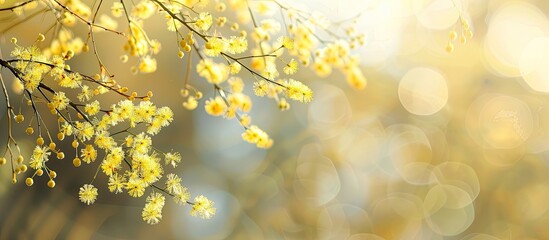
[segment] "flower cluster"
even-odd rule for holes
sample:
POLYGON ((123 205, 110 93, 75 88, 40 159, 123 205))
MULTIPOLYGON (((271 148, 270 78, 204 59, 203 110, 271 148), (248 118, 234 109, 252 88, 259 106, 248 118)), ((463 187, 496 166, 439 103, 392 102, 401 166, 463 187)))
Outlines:
POLYGON ((449 32, 448 37, 448 39, 447 44, 445 49, 447 53, 451 53, 453 52, 455 47, 454 43, 458 38, 459 36, 459 42, 462 44, 466 44, 468 39, 471 39, 473 36, 473 31, 472 31, 468 20, 464 18, 464 17, 460 9, 459 21, 458 19, 459 24, 454 24, 458 26, 449 32), (458 30, 454 29, 457 28, 458 30), (459 29, 459 34, 458 32, 459 29))
POLYGON ((273 99, 281 111, 290 109, 289 100, 305 103, 313 101, 313 91, 295 75, 301 68, 310 67, 321 78, 338 69, 345 75, 350 86, 359 89, 366 87, 366 79, 360 70, 358 59, 350 53, 358 45, 365 44, 364 36, 353 29, 352 24, 332 23, 323 18, 275 0, 255 2, 243 0, 220 1, 184 0, 166 0, 116 1, 108 6, 104 3, 91 5, 79 0, 30 0, 0 9, 0 13, 13 13, 31 18, 36 16, 35 9, 54 18, 55 29, 46 45, 46 35, 39 33, 33 45, 27 47, 18 45, 16 37, 11 39, 14 46, 10 59, 0 59, 0 65, 15 77, 14 83, 24 105, 16 109, 11 103, 4 79, 0 77, 8 109, 8 141, 4 154, 0 159, 0 165, 7 164, 6 154, 10 156, 14 183, 18 175, 33 170, 24 182, 32 187, 35 177, 48 176, 48 186, 54 188, 57 172, 49 167, 51 158, 64 159, 70 151, 74 167, 88 165, 96 169, 92 181, 81 186, 78 196, 82 202, 89 205, 100 200, 95 179, 100 172, 108 177, 107 189, 116 194, 125 192, 132 197, 142 197, 148 194, 142 213, 143 220, 150 224, 157 224, 161 219, 166 196, 170 196, 177 204, 193 206, 189 214, 210 219, 216 210, 212 201, 201 195, 191 200, 191 195, 178 176, 167 171, 178 166, 182 159, 181 154, 176 152, 164 152, 153 145, 153 137, 175 120, 171 108, 155 105, 151 90, 141 95, 120 85, 104 63, 97 49, 96 34, 103 32, 123 39, 121 62, 132 62, 130 69, 133 74, 154 72, 162 65, 155 57, 164 46, 147 31, 149 19, 160 16, 166 23, 166 31, 174 34, 177 41, 172 51, 187 64, 182 83, 183 107, 189 110, 197 109, 200 103, 208 115, 236 120, 243 128, 242 139, 261 148, 270 148, 274 142, 266 132, 252 123, 250 113, 254 98, 244 91, 245 82, 251 85, 256 96, 273 99), (12 122, 26 125, 25 133, 36 136, 36 144, 29 159, 25 159, 12 133, 12 122), (98 74, 90 75, 74 70, 69 66, 68 61, 82 54, 93 54, 97 60, 98 74), (213 88, 213 95, 205 97, 197 82, 191 82, 191 71, 195 71, 204 82, 213 88), (118 97, 114 104, 103 99, 107 93, 118 97), (77 35, 79 26, 87 28, 88 34, 84 36, 77 35), (63 141, 70 141, 69 150, 59 147, 63 141), (272 11, 281 11, 281 18, 273 18, 272 11), (46 117, 53 116, 55 124, 46 117), (104 8, 110 8, 107 14, 104 8))

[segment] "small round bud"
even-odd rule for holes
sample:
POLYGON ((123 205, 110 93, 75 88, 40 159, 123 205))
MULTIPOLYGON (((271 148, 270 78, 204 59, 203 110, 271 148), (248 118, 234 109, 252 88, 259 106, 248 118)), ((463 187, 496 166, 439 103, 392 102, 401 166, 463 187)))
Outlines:
POLYGON ((198 99, 201 99, 203 96, 202 92, 196 92, 195 96, 197 100, 198 99))
POLYGON ((5 157, 1 157, 0 160, 0 166, 4 165, 4 163, 5 165, 7 161, 5 157))
POLYGON ((75 139, 71 142, 73 143, 71 144, 73 148, 77 148, 79 146, 79 142, 75 139))
POLYGON ((148 91, 147 93, 147 97, 150 97, 148 98, 153 97, 153 92, 152 91, 148 91))
POLYGON ((50 150, 55 151, 56 147, 56 144, 53 142, 52 141, 49 145, 50 150))
POLYGON ((222 12, 226 10, 226 7, 225 3, 219 2, 221 3, 218 3, 216 7, 217 11, 222 12))
POLYGON ((37 145, 42 146, 44 143, 44 139, 42 137, 38 137, 36 141, 37 145))
POLYGON ((57 175, 55 171, 51 170, 49 173, 49 177, 52 178, 56 178, 57 175))
POLYGON ((62 152, 58 152, 56 155, 57 159, 59 159, 60 160, 65 158, 65 154, 62 152))
POLYGON ((68 60, 72 58, 73 56, 74 58, 74 52, 72 50, 68 50, 64 57, 65 57, 66 60, 68 60))
POLYGON ((450 32, 449 35, 449 40, 453 41, 457 39, 457 35, 458 36, 456 31, 454 30, 450 32))
POLYGON ((239 24, 237 23, 233 23, 231 26, 231 30, 233 31, 237 31, 239 28, 239 24))
POLYGON ((189 45, 185 45, 187 46, 183 47, 183 51, 188 52, 192 51, 191 50, 191 46, 189 45))
POLYGON ((24 159, 22 155, 19 155, 17 159, 17 163, 20 164, 22 163, 24 159))
POLYGON ((472 31, 468 29, 469 30, 465 31, 465 36, 470 39, 471 37, 472 39, 473 33, 472 31))
POLYGON ((63 139, 64 141, 65 135, 65 134, 61 132, 60 131, 57 135, 57 138, 62 141, 63 139))
POLYGON ((34 129, 31 127, 27 127, 25 131, 27 133, 25 134, 32 135, 34 133, 34 129))
POLYGON ((42 176, 44 171, 42 169, 38 169, 36 172, 37 177, 38 176, 42 176))
POLYGON ((13 173, 12 176, 12 183, 15 184, 17 183, 16 173, 13 173))
POLYGON ((18 123, 20 123, 24 121, 24 116, 20 114, 19 114, 15 116, 15 121, 18 123))
POLYGON ((10 43, 17 44, 17 38, 13 37, 12 37, 10 41, 12 42, 10 43))
POLYGON ((179 58, 183 58, 185 55, 183 51, 178 51, 178 56, 179 58))
POLYGON ((32 186, 33 184, 34 183, 32 178, 28 177, 29 178, 26 178, 25 182, 27 186, 32 186))
POLYGON ((84 52, 88 52, 89 50, 89 45, 88 44, 84 44, 82 47, 82 51, 84 52))
POLYGON ((188 44, 187 43, 183 38, 181 41, 180 39, 180 43, 179 41, 181 48, 185 48, 188 44))
POLYGON ((447 53, 452 53, 454 50, 454 45, 450 42, 449 41, 445 49, 447 53))
POLYGON ((460 38, 460 43, 465 44, 467 42, 467 38, 463 35, 461 35, 460 38))
POLYGON ((23 166, 22 164, 19 168, 22 173, 26 172, 28 168, 27 166, 23 164, 23 166))
POLYGON ((73 164, 76 168, 77 167, 81 166, 81 160, 77 157, 78 158, 74 158, 73 160, 73 164))
POLYGON ((50 188, 54 188, 56 183, 55 182, 53 179, 50 179, 47 184, 48 187, 50 188))
POLYGON ((187 89, 182 89, 181 88, 180 93, 182 97, 187 97, 189 94, 189 90, 187 89))

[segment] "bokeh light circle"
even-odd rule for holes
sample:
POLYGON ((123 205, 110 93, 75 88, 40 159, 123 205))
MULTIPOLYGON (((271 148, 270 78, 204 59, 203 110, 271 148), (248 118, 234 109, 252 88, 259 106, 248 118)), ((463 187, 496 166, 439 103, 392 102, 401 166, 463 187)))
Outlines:
POLYGON ((524 80, 528 85, 531 88, 536 91, 549 93, 549 68, 547 64, 549 61, 549 37, 540 37, 542 38, 537 38, 529 42, 522 53, 520 60, 520 72, 524 80))
POLYGON ((533 117, 528 105, 522 101, 516 98, 508 96, 496 96, 485 103, 480 112, 479 119, 479 130, 482 138, 490 147, 501 149, 508 149, 517 147, 526 141, 530 136, 534 128, 533 117))
POLYGON ((460 15, 459 9, 462 9, 462 1, 442 0, 414 0, 414 8, 416 16, 419 22, 425 27, 429 29, 434 29, 439 30, 448 28, 455 24, 458 20, 460 15))
POLYGON ((432 173, 433 173, 432 177, 440 184, 447 185, 451 185, 461 189, 469 194, 470 201, 474 201, 480 192, 480 185, 478 177, 476 173, 473 168, 463 163, 459 162, 445 162, 438 165, 433 169, 432 173))
POLYGON ((537 38, 549 36, 549 22, 542 11, 535 6, 525 2, 513 1, 504 4, 496 10, 489 20, 489 27, 484 40, 485 57, 488 64, 495 73, 502 76, 511 77, 517 77, 521 75, 520 67, 522 59, 521 56, 531 41, 537 38))
POLYGON ((399 84, 398 91, 399 99, 404 108, 410 113, 418 115, 431 115, 439 111, 447 104, 448 98, 448 87, 445 79, 441 73, 429 68, 418 67, 410 70, 403 76, 399 84))

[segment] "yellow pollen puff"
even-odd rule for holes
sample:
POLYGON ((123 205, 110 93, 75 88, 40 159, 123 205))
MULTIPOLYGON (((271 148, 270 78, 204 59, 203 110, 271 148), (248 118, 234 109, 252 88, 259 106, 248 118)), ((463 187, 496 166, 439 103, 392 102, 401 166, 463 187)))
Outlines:
POLYGON ((223 100, 220 96, 218 96, 216 97, 212 99, 212 98, 206 101, 205 105, 205 109, 207 113, 213 116, 219 116, 223 114, 224 114, 227 109, 227 107, 224 101, 223 100))

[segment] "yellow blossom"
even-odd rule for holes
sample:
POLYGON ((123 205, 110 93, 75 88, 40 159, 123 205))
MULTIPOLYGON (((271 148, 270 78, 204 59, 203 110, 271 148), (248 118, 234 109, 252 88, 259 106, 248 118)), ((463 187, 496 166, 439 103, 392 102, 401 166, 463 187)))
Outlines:
POLYGON ((48 147, 44 147, 36 146, 31 157, 29 164, 30 167, 34 169, 40 169, 44 167, 44 163, 48 161, 48 157, 50 156, 49 148, 48 147))
POLYGON ((140 62, 138 66, 139 71, 143 73, 148 73, 155 72, 157 68, 157 64, 156 59, 152 58, 152 57, 148 55, 144 57, 143 57, 140 62))
POLYGON ((210 200, 202 195, 199 195, 201 196, 197 196, 194 200, 194 203, 191 211, 191 215, 194 216, 198 216, 204 219, 209 219, 215 214, 216 210, 217 209, 213 207, 214 203, 210 200))
POLYGON ((232 54, 237 54, 245 52, 248 48, 248 43, 246 38, 244 37, 238 37, 232 36, 229 40, 228 44, 227 51, 232 54))
POLYGON ((313 93, 311 89, 307 86, 300 82, 293 79, 289 79, 285 81, 286 90, 285 93, 287 97, 291 98, 291 99, 306 103, 311 101, 313 97, 313 93))
POLYGON ((196 17, 194 25, 199 29, 203 31, 207 31, 210 27, 212 24, 213 19, 211 14, 207 12, 201 12, 197 18, 196 17))
POLYGON ((288 75, 292 75, 296 73, 298 68, 298 64, 296 60, 294 59, 292 59, 283 69, 284 73, 288 75))
POLYGON ((98 194, 98 190, 97 188, 90 184, 85 184, 84 186, 80 188, 79 193, 79 197, 80 201, 89 205, 94 203, 96 199, 98 194))
POLYGON ((153 192, 147 197, 146 202, 147 202, 144 207, 142 212, 142 216, 143 220, 152 225, 158 223, 162 218, 162 210, 165 203, 165 198, 162 194, 155 192, 153 192))
POLYGON ((120 193, 121 193, 123 189, 125 186, 125 180, 124 176, 117 173, 113 173, 113 174, 109 176, 108 185, 108 186, 110 192, 114 192, 115 194, 120 193))
POLYGON ((222 38, 218 37, 212 37, 205 43, 204 48, 204 54, 211 57, 215 57, 226 50, 228 46, 227 42, 222 38))
POLYGON ((95 101, 89 103, 84 107, 84 111, 89 115, 92 116, 96 114, 100 111, 100 105, 99 101, 95 100, 95 101))
POLYGON ((227 109, 227 106, 223 100, 220 96, 216 96, 215 98, 211 98, 205 102, 205 109, 207 113, 213 116, 219 116, 223 114, 224 114, 227 109))
POLYGON ((353 87, 357 89, 363 89, 366 87, 367 83, 367 81, 362 72, 358 67, 357 67, 350 69, 347 73, 347 82, 353 87))
POLYGON ((81 150, 81 159, 88 164, 94 161, 97 157, 97 152, 93 146, 94 145, 88 144, 85 148, 81 150))
POLYGON ((256 144, 257 147, 262 148, 269 148, 272 146, 273 142, 265 132, 253 124, 252 126, 248 127, 244 133, 242 134, 242 138, 246 141, 253 144, 256 144))
POLYGON ((181 157, 180 153, 176 152, 170 152, 165 154, 164 155, 165 159, 165 163, 166 165, 170 164, 171 165, 175 168, 180 161, 181 161, 181 157))

